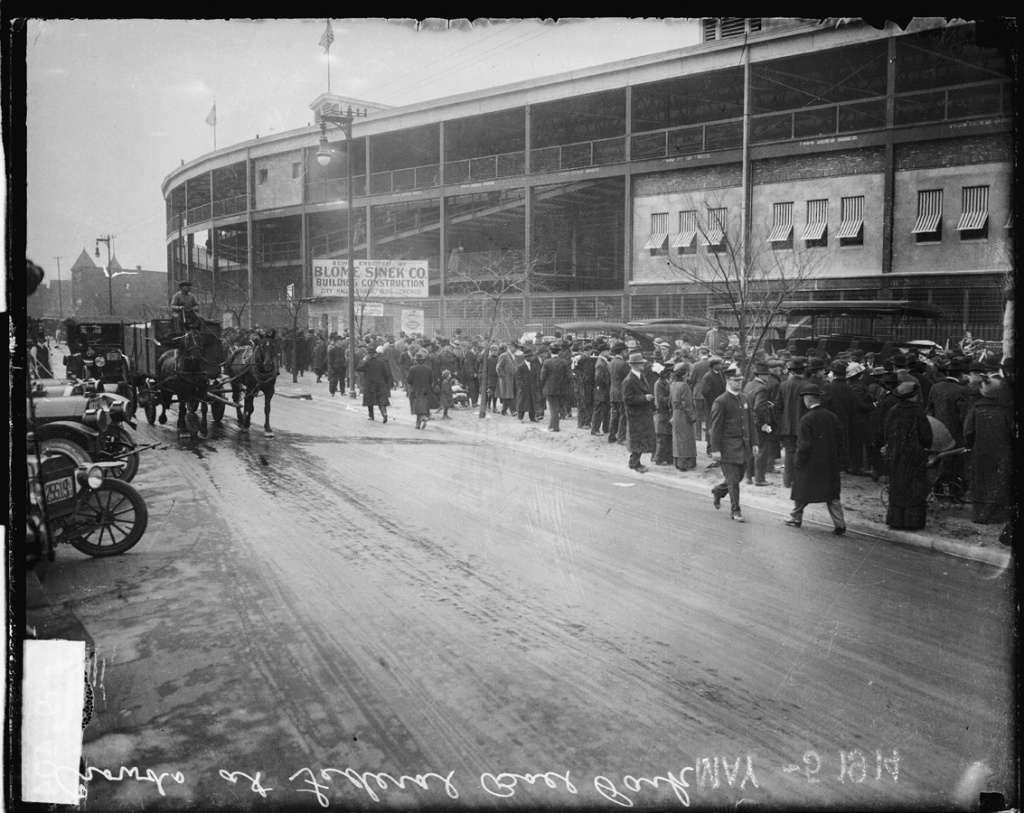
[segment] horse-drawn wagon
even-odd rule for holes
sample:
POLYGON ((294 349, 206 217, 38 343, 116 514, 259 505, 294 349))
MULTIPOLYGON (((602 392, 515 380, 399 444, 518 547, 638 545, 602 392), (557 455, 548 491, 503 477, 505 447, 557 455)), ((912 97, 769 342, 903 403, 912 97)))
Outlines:
POLYGON ((270 425, 270 404, 278 372, 274 335, 263 337, 253 345, 244 345, 228 350, 221 338, 220 323, 194 317, 184 333, 177 329, 173 320, 161 319, 129 326, 127 354, 135 369, 132 380, 137 399, 150 424, 158 422, 166 423, 166 410, 176 400, 178 404, 178 428, 180 433, 207 434, 207 408, 216 423, 222 420, 226 406, 235 406, 242 431, 248 430, 255 396, 261 393, 265 399, 265 435, 272 436, 270 425))
POLYGON ((126 326, 126 354, 134 371, 131 377, 133 392, 149 423, 159 422, 166 423, 166 410, 176 401, 178 405, 178 430, 194 435, 207 433, 207 408, 218 423, 223 417, 225 406, 232 403, 225 395, 225 385, 221 369, 226 356, 218 321, 195 318, 184 333, 177 330, 172 319, 158 319, 126 326))

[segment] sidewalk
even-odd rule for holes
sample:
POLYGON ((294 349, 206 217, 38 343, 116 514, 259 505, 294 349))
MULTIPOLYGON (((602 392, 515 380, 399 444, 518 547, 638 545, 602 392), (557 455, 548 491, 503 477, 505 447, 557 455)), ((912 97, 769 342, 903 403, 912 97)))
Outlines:
MULTIPOLYGON (((709 468, 704 442, 698 442, 698 468, 691 472, 681 472, 672 467, 652 466, 644 455, 649 471, 643 475, 628 469, 625 446, 608 443, 606 436, 592 436, 589 429, 578 429, 575 417, 562 421, 559 433, 546 432, 547 421, 520 423, 514 416, 491 413, 480 420, 477 408, 457 408, 449 411, 452 420, 441 420, 438 414, 423 432, 475 436, 482 441, 520 448, 524 445, 577 466, 584 465, 618 475, 625 481, 647 481, 693 493, 711 506, 710 488, 721 479, 717 468, 709 468)), ((891 530, 884 524, 885 512, 880 496, 883 483, 864 477, 843 476, 842 500, 850 535, 857 534, 902 545, 918 547, 1000 567, 1010 564, 1010 549, 997 541, 1002 525, 976 525, 970 521, 970 507, 930 507, 927 527, 919 532, 891 530)), ((355 410, 363 414, 361 399, 353 399, 346 393, 331 397, 325 380, 317 385, 315 375, 308 372, 294 384, 291 375, 282 371, 277 386, 278 396, 334 403, 339 410, 355 410)), ((741 486, 741 504, 773 513, 780 524, 792 508, 788 490, 781 485, 781 473, 770 477, 768 487, 741 486)), ((405 394, 400 390, 392 391, 387 431, 416 431, 405 394)), ((806 511, 803 529, 785 529, 794 535, 830 531, 832 525, 824 505, 812 505, 806 511)))

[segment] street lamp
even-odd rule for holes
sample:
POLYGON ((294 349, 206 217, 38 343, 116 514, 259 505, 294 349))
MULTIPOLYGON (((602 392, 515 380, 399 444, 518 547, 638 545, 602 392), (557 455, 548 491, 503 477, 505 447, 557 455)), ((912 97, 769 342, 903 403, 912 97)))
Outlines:
POLYGON ((349 361, 350 398, 356 398, 355 373, 355 297, 353 243, 353 168, 352 125, 353 119, 359 115, 366 116, 366 109, 360 114, 349 106, 345 114, 318 113, 321 132, 316 158, 321 167, 327 167, 331 160, 331 153, 328 147, 326 131, 328 123, 338 126, 345 134, 347 150, 347 218, 346 235, 347 239, 348 277, 349 361))

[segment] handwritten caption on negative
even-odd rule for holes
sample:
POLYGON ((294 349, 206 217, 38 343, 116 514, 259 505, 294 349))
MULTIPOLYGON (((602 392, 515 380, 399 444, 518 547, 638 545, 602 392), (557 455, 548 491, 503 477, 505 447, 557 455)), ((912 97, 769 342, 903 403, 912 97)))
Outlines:
MULTIPOLYGON (((866 753, 860 748, 824 754, 814 750, 805 751, 799 762, 756 767, 753 755, 701 757, 673 772, 649 776, 623 775, 617 780, 604 775, 596 775, 589 784, 593 791, 607 801, 622 807, 655 802, 654 793, 671 794, 684 808, 690 805, 690 791, 705 792, 728 788, 740 789, 747 793, 761 788, 758 771, 763 777, 776 770, 785 775, 795 774, 812 784, 831 781, 840 784, 899 783, 900 751, 866 753)), ((270 785, 261 772, 252 773, 219 769, 218 778, 237 789, 247 790, 264 798, 286 792, 313 794, 321 807, 351 801, 352 790, 374 802, 386 802, 389 792, 404 791, 443 793, 452 801, 461 798, 454 771, 443 774, 433 772, 395 777, 387 773, 335 768, 314 769, 303 767, 289 776, 285 784, 270 785)), ((545 788, 554 793, 577 795, 589 789, 574 782, 569 771, 547 773, 482 773, 478 779, 478 788, 493 798, 510 798, 529 787, 545 788)), ((81 777, 83 799, 89 782, 97 778, 113 782, 130 780, 151 783, 161 797, 171 786, 185 784, 187 777, 180 771, 157 773, 150 769, 122 767, 116 771, 89 766, 81 777)))

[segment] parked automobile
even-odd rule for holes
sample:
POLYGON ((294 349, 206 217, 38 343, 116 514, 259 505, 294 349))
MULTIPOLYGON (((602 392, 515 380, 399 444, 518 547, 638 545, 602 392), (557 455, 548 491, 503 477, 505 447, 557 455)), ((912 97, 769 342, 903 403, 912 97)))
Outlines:
POLYGON ((96 381, 64 381, 53 379, 37 379, 29 385, 27 417, 40 453, 60 453, 81 465, 96 462, 116 462, 120 464, 115 476, 127 483, 133 479, 139 468, 138 452, 158 445, 139 447, 126 427, 136 428, 133 403, 127 397, 107 392, 99 392, 96 381))

